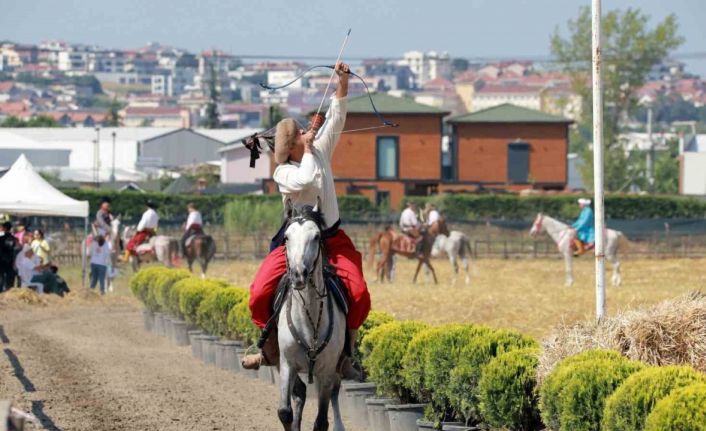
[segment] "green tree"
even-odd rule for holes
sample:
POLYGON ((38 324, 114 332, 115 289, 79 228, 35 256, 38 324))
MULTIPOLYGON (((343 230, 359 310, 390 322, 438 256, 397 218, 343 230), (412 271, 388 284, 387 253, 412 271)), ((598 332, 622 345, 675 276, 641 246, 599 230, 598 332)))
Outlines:
POLYGON ((262 127, 266 128, 270 128, 275 126, 280 121, 285 117, 285 113, 279 105, 271 105, 268 110, 267 114, 262 120, 262 127))
POLYGON ((451 66, 452 72, 454 75, 459 74, 465 72, 469 67, 469 61, 463 58, 455 58, 451 60, 451 66))
MULTIPOLYGON (((664 60, 684 42, 678 34, 678 23, 675 15, 670 15, 650 28, 649 17, 639 9, 628 8, 624 11, 616 10, 610 11, 602 17, 603 42, 602 47, 604 65, 603 69, 604 101, 605 186, 607 190, 626 190, 639 174, 633 162, 636 157, 626 154, 618 139, 623 121, 637 110, 637 92, 646 82, 650 69, 664 60)), ((574 90, 583 99, 582 113, 571 135, 572 150, 580 153, 585 161, 582 172, 586 184, 592 184, 593 160, 591 148, 592 134, 591 41, 591 9, 583 6, 575 20, 570 20, 568 24, 568 34, 565 38, 557 29, 551 38, 551 52, 571 76, 574 90)))
POLYGON ((210 68, 210 78, 208 83, 209 89, 209 100, 206 109, 205 118, 202 122, 202 126, 211 129, 220 127, 220 120, 218 110, 218 104, 220 96, 217 84, 217 78, 214 66, 211 63, 210 68))
POLYGON ((114 97, 110 104, 109 108, 108 117, 106 123, 107 126, 114 127, 119 127, 121 124, 121 118, 119 112, 121 108, 121 104, 114 97))
POLYGON ((655 183, 655 193, 676 194, 679 190, 679 163, 678 159, 679 153, 679 148, 678 140, 674 139, 667 142, 668 150, 659 153, 656 157, 654 169, 655 183))
POLYGON ((48 116, 43 115, 39 115, 26 120, 17 117, 11 116, 7 118, 0 123, 0 127, 11 128, 38 127, 61 127, 61 125, 54 119, 48 116))

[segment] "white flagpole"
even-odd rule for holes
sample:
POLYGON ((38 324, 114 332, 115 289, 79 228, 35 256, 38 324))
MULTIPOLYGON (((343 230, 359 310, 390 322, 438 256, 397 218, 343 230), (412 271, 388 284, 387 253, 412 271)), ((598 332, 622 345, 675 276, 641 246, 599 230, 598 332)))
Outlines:
POLYGON ((603 140, 603 98, 601 73, 602 69, 601 34, 601 0, 592 0, 592 78, 593 100, 593 150, 594 176, 595 262, 596 306, 596 318, 601 321, 605 316, 606 299, 605 284, 605 248, 604 225, 604 186, 603 151, 604 147, 603 140))

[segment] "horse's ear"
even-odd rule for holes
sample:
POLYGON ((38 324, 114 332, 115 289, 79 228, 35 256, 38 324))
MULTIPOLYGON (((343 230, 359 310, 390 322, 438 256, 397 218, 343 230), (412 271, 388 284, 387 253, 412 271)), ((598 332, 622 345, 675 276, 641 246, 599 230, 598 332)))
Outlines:
POLYGON ((294 206, 291 199, 286 197, 284 205, 284 213, 285 219, 290 219, 293 217, 294 213, 294 206))
POLYGON ((318 213, 320 210, 321 204, 321 200, 319 196, 317 196, 317 202, 313 209, 313 212, 318 213))

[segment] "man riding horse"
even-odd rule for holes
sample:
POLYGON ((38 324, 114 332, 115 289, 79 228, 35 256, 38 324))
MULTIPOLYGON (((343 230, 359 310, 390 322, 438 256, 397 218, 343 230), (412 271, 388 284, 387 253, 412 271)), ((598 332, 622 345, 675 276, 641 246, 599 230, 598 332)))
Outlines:
POLYGON ((181 239, 180 245, 182 251, 182 255, 186 257, 186 244, 188 239, 193 236, 199 234, 203 234, 203 224, 202 215, 193 202, 187 204, 188 215, 187 220, 184 226, 184 233, 181 239))
MULTIPOLYGON (((362 257, 344 231, 339 229, 340 219, 331 161, 340 133, 343 129, 346 117, 349 66, 340 62, 334 67, 339 81, 335 95, 332 99, 326 116, 326 120, 317 136, 313 130, 306 131, 298 127, 294 119, 288 118, 279 122, 276 128, 274 158, 277 164, 273 177, 278 186, 284 201, 288 200, 298 208, 305 205, 316 206, 322 211, 325 224, 322 234, 328 259, 348 291, 349 305, 347 320, 351 352, 356 343, 358 329, 365 320, 370 309, 370 297, 362 270, 362 257)), ((259 328, 264 328, 271 317, 273 300, 279 281, 288 268, 282 228, 273 241, 272 250, 262 263, 250 288, 250 307, 253 321, 259 328)), ((276 334, 270 334, 260 353, 246 356, 243 360, 243 367, 256 370, 261 365, 276 365, 279 359, 276 334)), ((348 356, 341 360, 340 372, 346 378, 356 379, 361 377, 348 356)))
POLYGON ((408 201, 407 206, 402 212, 400 217, 399 224, 400 228, 404 235, 402 244, 399 244, 404 251, 414 251, 418 256, 421 252, 422 240, 425 231, 425 227, 420 222, 416 213, 416 204, 412 201, 408 201))
POLYGON ((594 220, 593 211, 591 207, 591 199, 581 198, 577 200, 581 210, 581 212, 577 220, 571 226, 575 233, 575 255, 580 255, 593 248, 595 241, 594 220))
POLYGON ((103 236, 105 238, 109 240, 112 229, 111 225, 113 218, 111 206, 112 202, 110 198, 105 197, 101 199, 100 206, 96 214, 94 225, 95 226, 97 235, 103 236))
POLYGON ((147 200, 145 204, 147 208, 142 217, 137 227, 137 231, 133 237, 129 241, 126 247, 124 259, 127 261, 130 255, 137 256, 137 247, 143 243, 149 240, 152 236, 156 235, 156 231, 158 226, 159 217, 156 211, 157 204, 151 200, 147 200))

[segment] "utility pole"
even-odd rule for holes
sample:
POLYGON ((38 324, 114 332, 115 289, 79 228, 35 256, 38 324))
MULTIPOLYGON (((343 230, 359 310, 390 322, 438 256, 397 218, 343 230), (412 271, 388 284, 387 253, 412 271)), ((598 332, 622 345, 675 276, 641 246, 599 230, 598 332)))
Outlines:
POLYGON ((96 138, 94 142, 94 183, 96 188, 100 188, 100 180, 99 176, 100 168, 100 147, 99 149, 100 143, 100 127, 96 125, 95 130, 96 134, 96 138))
POLYGON ((115 167, 116 161, 115 163, 116 151, 116 131, 112 131, 112 166, 110 180, 111 183, 115 183, 116 179, 115 172, 115 167))
POLYGON ((595 278, 596 300, 596 318, 600 321, 604 319, 606 306, 605 283, 605 243, 604 220, 604 210, 603 127, 603 103, 602 80, 601 74, 602 70, 601 33, 601 0, 592 0, 592 67, 593 107, 593 146, 594 168, 595 244, 595 278))
POLYGON ((647 161, 646 165, 647 169, 648 190, 650 193, 654 192, 654 184, 655 180, 654 176, 655 148, 652 131, 653 111, 652 104, 647 104, 647 130, 649 146, 649 149, 647 153, 647 161))

